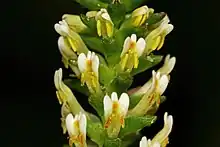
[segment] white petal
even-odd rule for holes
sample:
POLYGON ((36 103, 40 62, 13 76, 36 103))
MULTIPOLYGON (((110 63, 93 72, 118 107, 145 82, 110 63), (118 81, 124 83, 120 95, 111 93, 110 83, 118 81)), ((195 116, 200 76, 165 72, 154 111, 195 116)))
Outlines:
POLYGON ((156 75, 156 79, 159 80, 160 78, 160 72, 157 72, 156 75))
POLYGON ((127 52, 130 46, 131 42, 131 38, 129 37, 127 37, 124 42, 123 49, 121 55, 121 57, 127 52))
POLYGON ((90 60, 91 60, 92 54, 91 50, 90 52, 89 50, 87 54, 87 59, 90 60))
POLYGON ((137 37, 136 34, 132 34, 131 37, 131 41, 136 42, 137 41, 137 37))
POLYGON ((171 24, 167 24, 165 28, 165 35, 169 34, 174 28, 175 27, 171 24))
POLYGON ((113 102, 116 101, 114 102, 118 102, 118 97, 116 92, 114 92, 111 94, 111 98, 113 102))
POLYGON ((159 88, 158 86, 160 94, 161 95, 162 95, 166 89, 168 85, 169 81, 168 77, 165 75, 164 75, 160 78, 159 83, 159 88))
POLYGON ((124 116, 126 115, 128 110, 129 104, 129 97, 127 93, 122 93, 119 100, 120 108, 123 110, 121 110, 124 116))
POLYGON ((60 68, 60 69, 55 71, 54 78, 54 83, 57 90, 59 90, 61 85, 62 79, 62 68, 60 68))
POLYGON ((81 53, 78 57, 78 62, 77 60, 79 70, 81 71, 79 72, 84 72, 86 69, 86 65, 87 59, 85 54, 83 53, 81 53))
POLYGON ((172 129, 173 123, 173 119, 172 115, 166 116, 168 115, 167 112, 164 114, 164 122, 166 126, 167 124, 168 128, 167 134, 171 134, 170 133, 172 129))
POLYGON ((74 124, 73 126, 74 120, 73 115, 70 113, 69 113, 66 118, 66 126, 69 136, 75 135, 74 134, 74 124))
POLYGON ((170 55, 167 55, 165 59, 164 64, 158 71, 159 72, 162 74, 164 74, 168 75, 170 72, 171 74, 171 72, 173 69, 176 63, 176 58, 174 57, 170 58, 170 55))
POLYGON ((97 55, 93 55, 95 56, 92 58, 92 69, 96 75, 98 78, 99 76, 99 71, 98 73, 99 67, 99 59, 97 55))
POLYGON ((108 95, 107 94, 104 98, 103 102, 104 106, 104 111, 105 119, 107 119, 112 112, 112 101, 108 95))
POLYGON ((83 134, 85 138, 86 137, 86 133, 87 121, 85 114, 81 113, 80 112, 80 117, 79 124, 80 130, 83 134))
POLYGON ((147 139, 144 135, 144 138, 143 136, 139 144, 139 147, 148 147, 147 139))
POLYGON ((167 74, 168 74, 172 71, 174 67, 176 62, 176 58, 174 57, 172 57, 167 64, 167 74))
POLYGON ((139 58, 142 54, 145 48, 146 44, 145 40, 143 38, 139 38, 139 40, 138 40, 136 45, 137 49, 138 56, 139 58))
POLYGON ((106 20, 111 21, 111 19, 108 13, 104 13, 101 15, 102 17, 103 18, 106 20))
POLYGON ((67 36, 69 33, 69 28, 67 23, 63 20, 64 21, 60 21, 58 25, 58 23, 54 25, 54 29, 55 27, 56 32, 63 36, 67 36))

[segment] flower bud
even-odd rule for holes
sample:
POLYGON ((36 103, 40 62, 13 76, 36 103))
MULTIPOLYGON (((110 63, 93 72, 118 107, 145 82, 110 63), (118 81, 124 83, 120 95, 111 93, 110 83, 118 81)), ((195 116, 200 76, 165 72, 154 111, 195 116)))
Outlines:
POLYGON ((154 10, 150 8, 150 10, 147 6, 143 6, 139 8, 138 8, 133 11, 131 16, 133 20, 132 23, 135 27, 137 27, 143 25, 145 21, 146 21, 149 16, 149 14, 153 13, 154 10))
POLYGON ((97 32, 99 36, 106 37, 112 37, 113 35, 114 25, 106 9, 102 9, 97 13, 96 17, 97 25, 97 32))
POLYGON ((76 15, 65 14, 62 16, 62 20, 64 20, 68 25, 71 30, 77 33, 79 33, 85 30, 86 28, 87 30, 87 27, 81 20, 80 16, 76 15))
POLYGON ((169 19, 167 16, 165 20, 164 18, 164 21, 160 24, 161 25, 149 33, 147 37, 145 39, 147 46, 146 44, 145 53, 147 53, 148 54, 157 49, 157 50, 161 49, 164 43, 164 42, 166 35, 168 35, 173 29, 174 28, 172 24, 168 24, 169 20, 169 19))
POLYGON ((77 33, 70 29, 66 21, 64 20, 56 24, 55 25, 54 27, 57 32, 58 33, 62 36, 66 37, 66 40, 67 38, 69 44, 74 51, 75 52, 78 54, 81 53, 87 53, 88 51, 88 49, 81 38, 77 33))

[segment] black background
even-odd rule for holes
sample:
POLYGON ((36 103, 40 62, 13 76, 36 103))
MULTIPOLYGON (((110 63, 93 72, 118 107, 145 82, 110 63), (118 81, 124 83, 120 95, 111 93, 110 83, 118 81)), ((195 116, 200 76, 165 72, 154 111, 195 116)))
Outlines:
MULTIPOLYGON (((60 147, 63 143, 67 143, 66 136, 62 135, 62 131, 60 125, 60 106, 55 95, 55 90, 53 82, 53 75, 55 70, 63 66, 61 62, 61 57, 57 47, 57 40, 59 35, 54 31, 54 24, 59 21, 64 13, 79 14, 80 11, 88 11, 72 0, 39 0, 37 1, 9 1, 9 5, 2 5, 6 11, 1 13, 2 26, 1 31, 2 42, 1 51, 3 68, 1 69, 2 77, 1 84, 3 88, 1 94, 1 115, 2 129, 1 130, 2 138, 7 145, 1 146, 23 146, 60 147)), ((151 0, 147 6, 154 8, 156 12, 167 12, 175 29, 167 38, 164 46, 160 53, 163 54, 170 54, 177 57, 177 63, 174 70, 171 75, 171 83, 166 92, 168 99, 160 108, 158 112, 159 120, 150 128, 145 129, 144 134, 151 137, 162 128, 163 113, 167 111, 174 116, 174 126, 170 138, 170 146, 178 147, 181 146, 185 147, 198 146, 204 147, 211 146, 220 146, 220 128, 219 105, 220 99, 218 95, 218 61, 219 47, 214 48, 213 44, 218 43, 217 24, 214 20, 218 14, 210 15, 211 10, 205 8, 211 8, 209 4, 205 5, 200 14, 198 6, 203 4, 198 3, 194 6, 189 2, 182 0, 178 1, 166 0, 151 0), (216 32, 215 35, 210 35, 209 32, 216 32)), ((142 74, 136 78, 135 86, 141 84, 148 79, 142 74)), ((79 97, 80 101, 85 100, 79 97)))

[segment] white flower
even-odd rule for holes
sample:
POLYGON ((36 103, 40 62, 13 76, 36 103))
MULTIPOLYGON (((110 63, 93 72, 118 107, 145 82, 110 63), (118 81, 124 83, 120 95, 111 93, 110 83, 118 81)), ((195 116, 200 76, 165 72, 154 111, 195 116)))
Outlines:
POLYGON ((169 115, 169 117, 167 112, 165 112, 164 117, 164 127, 152 140, 152 142, 149 138, 148 141, 146 137, 142 137, 142 138, 139 144, 139 147, 166 147, 168 143, 168 136, 170 133, 172 129, 173 122, 173 118, 172 115, 169 115))
POLYGON ((69 140, 69 144, 71 147, 74 142, 75 146, 80 147, 84 147, 88 146, 86 144, 86 132, 87 122, 85 114, 80 113, 74 117, 73 116, 71 113, 67 115, 66 120, 66 126, 69 136, 70 136, 69 140))
POLYGON ((176 58, 174 57, 170 58, 170 55, 167 55, 165 59, 164 64, 158 71, 159 72, 162 74, 169 75, 173 69, 175 65, 176 61, 176 58))
POLYGON ((99 36, 105 37, 108 36, 106 37, 111 37, 113 34, 114 25, 111 19, 109 14, 108 13, 106 9, 102 9, 96 14, 95 18, 97 22, 97 32, 99 36))
POLYGON ((151 32, 149 34, 145 39, 147 45, 145 49, 145 53, 149 54, 151 52, 157 49, 157 50, 161 49, 164 43, 164 42, 166 35, 167 35, 173 30, 174 26, 172 24, 168 24, 169 22, 169 18, 166 16, 163 21, 160 25, 160 26, 155 29, 151 32))
POLYGON ((73 51, 79 54, 80 53, 84 53, 88 51, 88 49, 86 45, 84 43, 79 34, 72 30, 71 30, 69 26, 65 20, 61 20, 63 21, 59 21, 59 23, 55 24, 54 27, 57 33, 58 33, 62 36, 65 37, 65 38, 72 49, 73 51))
POLYGON ((160 146, 165 146, 169 143, 168 139, 168 135, 169 135, 172 129, 173 123, 173 119, 172 115, 168 115, 167 111, 166 113, 165 111, 164 118, 164 126, 162 130, 152 139, 152 143, 154 143, 158 142, 162 145, 160 146))
POLYGON ((60 36, 58 40, 58 44, 59 50, 63 58, 63 62, 66 69, 67 68, 69 67, 69 61, 72 60, 76 60, 77 58, 77 56, 73 49, 71 48, 70 44, 69 44, 67 39, 62 36, 60 36))
POLYGON ((88 71, 90 72, 94 72, 94 73, 97 77, 99 76, 98 72, 99 66, 99 59, 97 55, 94 54, 96 53, 89 51, 87 54, 87 56, 83 53, 80 54, 78 58, 78 66, 81 73, 88 71))
POLYGON ((78 57, 78 61, 77 61, 79 69, 82 74, 81 76, 81 80, 82 84, 86 83, 90 91, 93 92, 97 90, 98 87, 99 89, 99 80, 98 82, 99 75, 99 71, 98 73, 99 67, 99 59, 97 55, 96 56, 94 52, 90 52, 90 50, 87 54, 87 56, 83 53, 81 53, 78 57))
POLYGON ((137 96, 139 95, 143 95, 141 99, 135 107, 131 110, 129 112, 130 115, 135 115, 142 116, 146 114, 152 107, 155 104, 160 104, 160 96, 163 94, 167 87, 169 82, 168 76, 166 75, 162 75, 158 72, 157 74, 154 70, 152 73, 152 80, 147 83, 143 86, 136 92, 133 94, 137 96))
POLYGON ((67 36, 69 33, 69 27, 66 21, 64 20, 61 21, 60 20, 58 24, 57 22, 54 26, 55 29, 57 33, 58 33, 63 36, 67 36))
POLYGON ((114 91, 111 95, 111 99, 107 94, 104 98, 104 113, 106 121, 109 117, 110 117, 112 113, 116 113, 121 115, 123 118, 123 120, 126 115, 128 110, 129 104, 129 97, 126 93, 122 93, 118 101, 118 97, 116 91, 115 93, 114 91))
POLYGON ((148 139, 144 136, 144 138, 143 136, 139 144, 139 147, 160 147, 160 144, 157 142, 156 141, 153 145, 150 139, 146 140, 148 139))
POLYGON ((139 60, 137 59, 143 54, 146 44, 145 40, 143 38, 139 38, 137 42, 137 38, 136 34, 132 34, 131 37, 127 37, 124 42, 123 49, 121 54, 121 58, 122 64, 121 62, 122 68, 122 69, 127 68, 131 70, 133 67, 136 68, 138 67, 139 60))
POLYGON ((133 25, 137 27, 140 26, 146 21, 150 14, 154 12, 154 10, 150 8, 149 9, 146 5, 141 7, 140 7, 136 9, 132 12, 131 17, 133 18, 132 23, 133 25))
POLYGON ((129 97, 126 93, 122 93, 119 99, 119 100, 116 92, 114 92, 111 94, 111 98, 107 95, 105 96, 103 101, 104 107, 105 126, 105 128, 109 128, 108 133, 109 136, 117 136, 120 130, 121 125, 123 128, 124 126, 124 119, 127 113, 129 105, 129 97))
POLYGON ((80 111, 84 111, 80 104, 78 102, 76 98, 69 87, 67 85, 66 86, 62 80, 62 70, 60 67, 60 69, 55 71, 54 78, 54 83, 57 90, 56 93, 58 99, 60 104, 65 104, 67 103, 71 108, 72 113, 76 114, 80 112, 80 111))

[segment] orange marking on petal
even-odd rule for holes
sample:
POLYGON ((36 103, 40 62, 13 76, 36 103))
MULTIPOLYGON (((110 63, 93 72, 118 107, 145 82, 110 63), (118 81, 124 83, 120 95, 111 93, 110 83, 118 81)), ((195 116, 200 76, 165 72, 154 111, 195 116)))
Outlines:
POLYGON ((121 116, 120 118, 120 122, 122 126, 123 129, 124 127, 124 116, 121 116))
POLYGON ((106 128, 108 128, 112 121, 112 119, 113 118, 109 117, 106 122, 104 126, 106 128))
POLYGON ((130 48, 134 48, 135 47, 135 43, 133 41, 130 45, 130 48))

